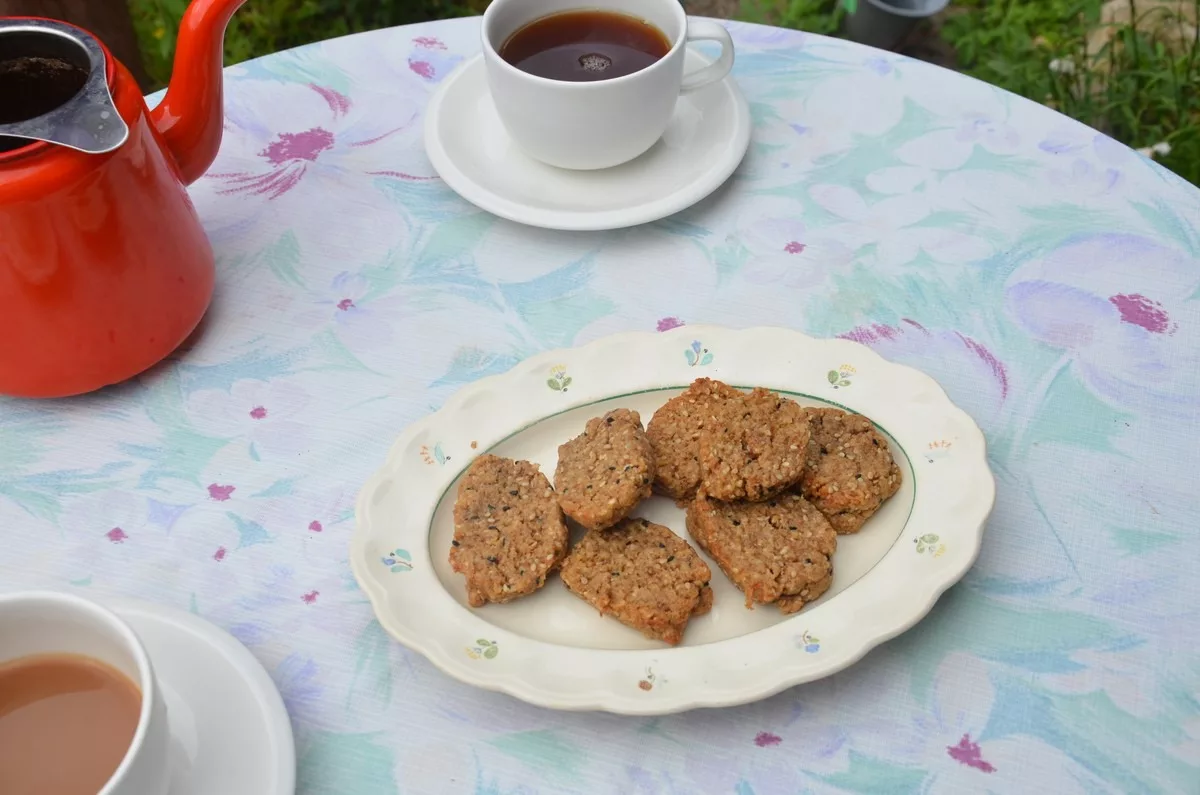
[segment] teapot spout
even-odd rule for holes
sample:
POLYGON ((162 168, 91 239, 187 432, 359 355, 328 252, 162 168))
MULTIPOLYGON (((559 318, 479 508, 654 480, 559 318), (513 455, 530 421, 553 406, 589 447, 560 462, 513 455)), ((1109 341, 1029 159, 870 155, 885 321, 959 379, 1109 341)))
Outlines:
POLYGON ((151 113, 151 121, 163 137, 177 164, 184 182, 190 184, 204 174, 217 155, 223 133, 223 46, 226 27, 233 14, 247 0, 192 0, 181 21, 170 84, 162 101, 151 113))

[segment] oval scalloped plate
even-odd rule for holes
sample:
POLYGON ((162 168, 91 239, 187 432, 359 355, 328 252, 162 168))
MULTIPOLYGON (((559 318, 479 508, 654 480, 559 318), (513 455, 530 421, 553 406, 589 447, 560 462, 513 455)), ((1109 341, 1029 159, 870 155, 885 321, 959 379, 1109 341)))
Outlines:
MULTIPOLYGON (((549 708, 648 715, 747 703, 844 669, 877 645, 915 625, 975 561, 996 492, 981 432, 928 375, 886 361, 864 346, 845 340, 819 340, 781 328, 730 329, 689 326, 665 333, 630 333, 530 358, 503 375, 483 379, 457 392, 441 410, 406 429, 359 495, 350 561, 384 629, 456 679, 549 708), (712 613, 692 620, 680 647, 669 647, 599 615, 552 578, 540 592, 508 604, 469 609, 462 577, 451 572, 447 558, 453 531, 452 509, 459 476, 476 455, 487 452, 535 461, 552 480, 558 445, 582 431, 587 419, 619 406, 638 410, 644 420, 697 377, 712 377, 740 387, 760 386, 788 394, 806 406, 839 406, 869 416, 888 438, 905 479, 902 488, 856 535, 839 537, 834 582, 828 593, 796 615, 785 617, 769 604, 746 610, 742 596, 711 561, 715 602, 712 613)), ((635 511, 687 538, 682 510, 656 496, 635 511)))

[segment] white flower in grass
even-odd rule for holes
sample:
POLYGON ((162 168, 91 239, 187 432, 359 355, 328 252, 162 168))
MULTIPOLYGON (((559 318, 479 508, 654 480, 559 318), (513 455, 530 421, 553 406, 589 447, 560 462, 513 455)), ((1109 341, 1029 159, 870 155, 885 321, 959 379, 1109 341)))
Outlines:
POLYGON ((1074 61, 1067 59, 1055 58, 1050 61, 1048 65, 1049 70, 1054 74, 1073 75, 1076 71, 1076 65, 1074 61))
POLYGON ((1137 149, 1138 153, 1146 157, 1153 158, 1169 155, 1172 150, 1170 143, 1164 141, 1155 144, 1151 146, 1137 149))

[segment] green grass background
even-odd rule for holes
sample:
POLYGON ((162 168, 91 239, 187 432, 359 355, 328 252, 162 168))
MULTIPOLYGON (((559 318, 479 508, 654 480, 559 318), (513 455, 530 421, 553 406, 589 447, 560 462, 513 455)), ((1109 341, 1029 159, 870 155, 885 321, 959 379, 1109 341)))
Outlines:
MULTIPOLYGON (((1109 26, 1110 42, 1102 51, 1087 53, 1087 36, 1106 27, 1101 22, 1102 0, 955 0, 938 33, 961 71, 1050 106, 1138 149, 1166 142, 1171 151, 1158 160, 1185 178, 1200 186, 1200 30, 1182 40, 1177 34, 1187 20, 1155 15, 1144 1, 1130 0, 1132 24, 1109 26), (1049 69, 1054 60, 1073 65, 1067 72, 1049 69)), ((381 27, 481 13, 489 0, 250 0, 235 17, 226 38, 226 62, 233 63, 317 40, 381 27)), ((169 78, 175 31, 187 0, 129 0, 150 76, 161 84, 169 78)), ((738 18, 836 36, 846 0, 741 0, 738 18)), ((1193 0, 1196 13, 1191 19, 1200 19, 1200 0, 1193 0)))

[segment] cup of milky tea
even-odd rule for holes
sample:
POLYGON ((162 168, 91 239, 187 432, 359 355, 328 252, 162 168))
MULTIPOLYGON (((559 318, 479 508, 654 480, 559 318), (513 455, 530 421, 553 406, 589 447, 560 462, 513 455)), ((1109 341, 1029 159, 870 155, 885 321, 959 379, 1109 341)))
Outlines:
POLYGON ((112 612, 88 600, 69 594, 53 592, 0 593, 0 794, 15 795, 159 795, 167 792, 169 732, 166 710, 147 653, 133 630, 112 612))

